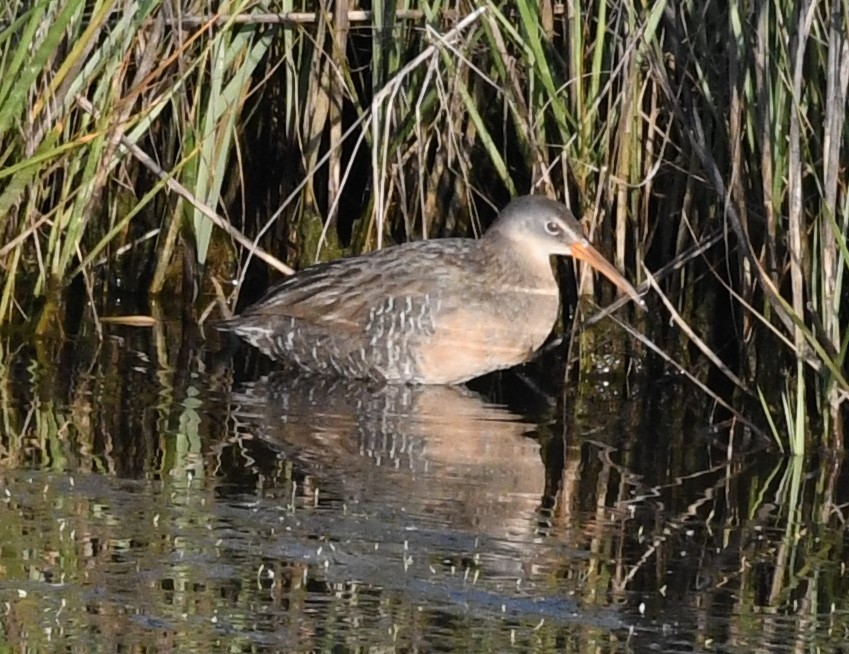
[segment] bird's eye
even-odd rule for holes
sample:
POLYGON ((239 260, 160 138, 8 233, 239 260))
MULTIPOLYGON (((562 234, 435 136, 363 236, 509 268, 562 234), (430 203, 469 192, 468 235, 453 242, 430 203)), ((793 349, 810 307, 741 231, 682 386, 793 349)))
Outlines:
POLYGON ((547 233, 553 236, 558 236, 562 234, 561 226, 556 221, 550 221, 545 224, 545 229, 547 233))

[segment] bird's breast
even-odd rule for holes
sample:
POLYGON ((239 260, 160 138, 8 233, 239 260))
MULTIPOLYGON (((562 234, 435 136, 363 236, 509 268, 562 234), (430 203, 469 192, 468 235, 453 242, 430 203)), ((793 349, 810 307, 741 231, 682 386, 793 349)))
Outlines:
POLYGON ((416 377, 414 381, 422 383, 459 383, 492 371, 507 368, 527 361, 546 339, 556 321, 559 307, 559 298, 556 288, 552 289, 502 286, 496 294, 489 291, 484 295, 466 297, 464 301, 436 303, 427 321, 429 331, 415 340, 411 353, 415 363, 416 377))

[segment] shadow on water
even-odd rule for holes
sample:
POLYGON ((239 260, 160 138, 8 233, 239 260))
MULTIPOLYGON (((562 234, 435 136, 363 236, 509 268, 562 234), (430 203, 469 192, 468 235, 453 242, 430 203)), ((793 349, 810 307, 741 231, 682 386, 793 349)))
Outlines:
POLYGON ((466 388, 386 388, 264 372, 239 349, 232 360, 198 349, 176 324, 163 320, 153 331, 111 327, 102 343, 84 333, 72 342, 9 345, 2 352, 0 467, 0 640, 13 649, 180 651, 303 651, 308 650, 497 651, 513 648, 547 651, 775 651, 841 647, 849 632, 844 519, 848 482, 840 460, 789 461, 760 452, 737 452, 739 439, 709 424, 711 404, 678 378, 664 374, 651 360, 633 362, 604 331, 586 334, 594 356, 584 359, 577 380, 554 401, 527 390, 516 392, 514 378, 499 375, 466 388))

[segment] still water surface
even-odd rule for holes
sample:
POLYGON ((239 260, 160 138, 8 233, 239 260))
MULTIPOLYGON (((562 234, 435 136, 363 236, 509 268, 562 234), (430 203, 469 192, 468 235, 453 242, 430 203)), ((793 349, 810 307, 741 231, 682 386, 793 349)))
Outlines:
POLYGON ((0 648, 12 651, 347 651, 732 652, 841 651, 849 635, 845 565, 847 480, 840 459, 793 461, 768 454, 717 416, 711 403, 687 383, 595 336, 594 352, 568 393, 547 394, 507 374, 467 388, 382 388, 270 373, 240 350, 231 358, 206 351, 172 324, 150 330, 108 327, 102 343, 86 333, 58 344, 3 341, 0 440, 0 648))

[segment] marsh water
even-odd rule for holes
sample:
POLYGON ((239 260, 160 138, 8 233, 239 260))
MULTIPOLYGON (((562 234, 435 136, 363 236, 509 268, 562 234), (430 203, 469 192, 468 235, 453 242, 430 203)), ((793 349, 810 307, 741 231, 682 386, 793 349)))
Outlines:
POLYGON ((389 388, 302 377, 275 370, 248 349, 216 346, 162 317, 151 327, 84 325, 76 335, 44 341, 13 334, 3 339, 0 446, 0 650, 77 652, 346 651, 730 652, 843 651, 849 634, 846 562, 847 479, 841 460, 823 454, 803 461, 772 453, 764 439, 723 413, 695 386, 628 344, 625 335, 602 323, 580 337, 592 343, 576 374, 556 351, 535 366, 500 374, 461 388, 389 388), (556 382, 571 370, 566 393, 556 382))

